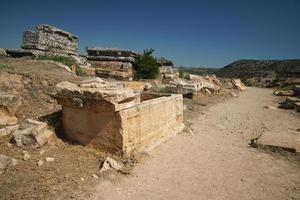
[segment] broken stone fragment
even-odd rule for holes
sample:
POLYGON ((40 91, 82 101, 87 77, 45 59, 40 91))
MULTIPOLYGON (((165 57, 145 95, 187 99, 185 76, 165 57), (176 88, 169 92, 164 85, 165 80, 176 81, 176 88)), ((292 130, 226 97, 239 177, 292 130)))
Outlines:
POLYGON ((276 108, 278 107, 271 106, 264 106, 264 108, 274 110, 278 109, 276 108))
POLYGON ((13 133, 18 129, 19 125, 16 125, 12 126, 5 126, 5 127, 0 129, 0 137, 3 136, 9 135, 13 133))
POLYGON ((52 131, 48 129, 48 125, 45 123, 43 123, 37 126, 32 129, 31 134, 35 139, 38 145, 41 146, 42 146, 47 143, 50 137, 54 135, 53 131, 52 131))
POLYGON ((49 130, 48 127, 47 123, 34 120, 30 119, 27 119, 28 124, 28 127, 24 129, 20 130, 16 130, 13 134, 13 138, 16 143, 17 146, 24 146, 33 145, 42 146, 47 143, 50 138, 54 135, 53 131, 49 130))
POLYGON ((91 176, 95 179, 96 179, 100 178, 95 174, 94 174, 91 176))
POLYGON ((24 146, 33 145, 37 142, 35 140, 31 135, 32 126, 28 128, 22 130, 18 130, 13 133, 13 139, 18 147, 24 146))
POLYGON ((273 95, 274 94, 276 96, 293 96, 294 94, 295 93, 291 90, 287 91, 274 91, 273 95))
POLYGON ((54 160, 54 158, 52 157, 47 157, 44 159, 48 162, 53 162, 54 160))
POLYGON ((145 88, 143 89, 148 90, 150 90, 152 87, 153 86, 149 83, 145 83, 145 88))
POLYGON ((285 109, 292 109, 296 108, 296 109, 298 108, 298 104, 300 104, 300 99, 296 97, 287 97, 284 102, 281 102, 279 107, 285 109))
POLYGON ((23 160, 25 160, 26 161, 31 159, 31 155, 29 153, 25 152, 23 156, 23 160))
POLYGON ((43 160, 39 160, 37 164, 37 166, 42 166, 44 164, 43 160))
POLYGON ((2 170, 6 168, 7 166, 11 164, 11 158, 8 156, 1 154, 0 155, 0 170, 2 170))
POLYGON ((17 119, 15 115, 16 112, 19 106, 21 105, 21 101, 20 97, 13 95, 5 93, 0 93, 0 125, 14 125, 17 123, 17 119))
POLYGON ((100 171, 101 172, 106 171, 110 169, 114 169, 118 171, 122 169, 122 167, 119 163, 118 165, 118 162, 113 159, 109 157, 107 157, 103 163, 101 168, 100 171))
POLYGON ((245 85, 244 87, 244 85, 241 81, 240 79, 232 79, 231 81, 233 85, 234 88, 239 90, 242 91, 246 90, 247 89, 245 85))

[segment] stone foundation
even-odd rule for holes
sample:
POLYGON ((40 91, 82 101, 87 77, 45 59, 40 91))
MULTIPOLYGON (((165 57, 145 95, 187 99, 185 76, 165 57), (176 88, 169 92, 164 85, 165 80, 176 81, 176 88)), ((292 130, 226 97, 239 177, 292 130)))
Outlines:
POLYGON ((104 82, 98 78, 92 80, 87 84, 82 84, 78 85, 66 82, 63 82, 57 85, 57 92, 56 97, 58 101, 63 107, 63 123, 65 134, 71 139, 83 145, 88 145, 105 152, 130 154, 133 150, 140 151, 151 148, 166 138, 179 132, 184 128, 183 121, 183 100, 182 95, 177 95, 161 96, 156 99, 154 95, 143 98, 143 95, 138 95, 130 89, 115 83, 104 82))

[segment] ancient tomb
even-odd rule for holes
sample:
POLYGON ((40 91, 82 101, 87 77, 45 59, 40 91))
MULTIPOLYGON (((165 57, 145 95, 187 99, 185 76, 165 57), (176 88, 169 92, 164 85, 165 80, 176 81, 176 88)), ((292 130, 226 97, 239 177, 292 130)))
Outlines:
POLYGON ((78 38, 74 35, 70 33, 52 26, 43 24, 37 26, 35 31, 28 30, 23 32, 23 42, 22 47, 23 49, 40 51, 52 53, 71 55, 77 55, 77 42, 78 38))
POLYGON ((126 50, 117 49, 101 48, 87 48, 86 50, 88 54, 87 56, 87 60, 91 63, 92 67, 96 68, 96 76, 103 78, 111 78, 119 80, 131 80, 133 76, 133 70, 132 68, 135 62, 135 60, 138 54, 132 51, 126 50))
POLYGON ((183 100, 182 95, 177 94, 165 96, 161 96, 153 94, 144 96, 140 93, 134 93, 132 89, 124 87, 123 84, 115 82, 106 82, 97 77, 92 79, 82 81, 80 84, 76 84, 68 82, 62 82, 57 85, 57 92, 55 96, 59 104, 62 104, 62 119, 65 134, 71 139, 83 145, 89 145, 102 151, 115 153, 120 152, 128 154, 134 150, 140 151, 151 148, 169 136, 173 135, 183 130, 184 126, 183 121, 183 100))

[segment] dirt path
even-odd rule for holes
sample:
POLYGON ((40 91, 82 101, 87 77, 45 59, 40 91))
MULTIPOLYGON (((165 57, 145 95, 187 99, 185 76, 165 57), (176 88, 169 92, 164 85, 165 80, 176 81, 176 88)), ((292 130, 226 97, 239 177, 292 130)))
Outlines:
POLYGON ((289 111, 263 109, 264 105, 275 105, 275 98, 271 94, 271 90, 250 88, 238 98, 212 106, 204 113, 196 113, 191 120, 194 131, 194 135, 181 134, 164 143, 152 151, 146 161, 136 167, 131 175, 116 181, 104 181, 97 188, 96 199, 156 199, 265 199, 300 199, 300 163, 298 158, 292 158, 261 151, 248 147, 249 138, 262 132, 292 132, 297 134, 295 130, 299 128, 299 117, 289 111))

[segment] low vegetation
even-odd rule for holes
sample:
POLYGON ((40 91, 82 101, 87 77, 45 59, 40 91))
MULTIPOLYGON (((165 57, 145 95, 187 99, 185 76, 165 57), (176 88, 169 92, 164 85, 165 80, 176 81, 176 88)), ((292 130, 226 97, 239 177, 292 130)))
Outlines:
POLYGON ((159 73, 159 65, 153 55, 154 49, 145 49, 142 55, 137 58, 136 63, 134 67, 135 71, 136 71, 134 79, 135 78, 136 80, 143 79, 155 79, 159 73))
POLYGON ((84 76, 85 75, 84 71, 80 68, 78 63, 74 59, 70 57, 58 56, 49 56, 41 55, 36 58, 38 60, 50 60, 61 63, 71 68, 71 69, 74 68, 75 70, 76 75, 80 76, 84 76))

